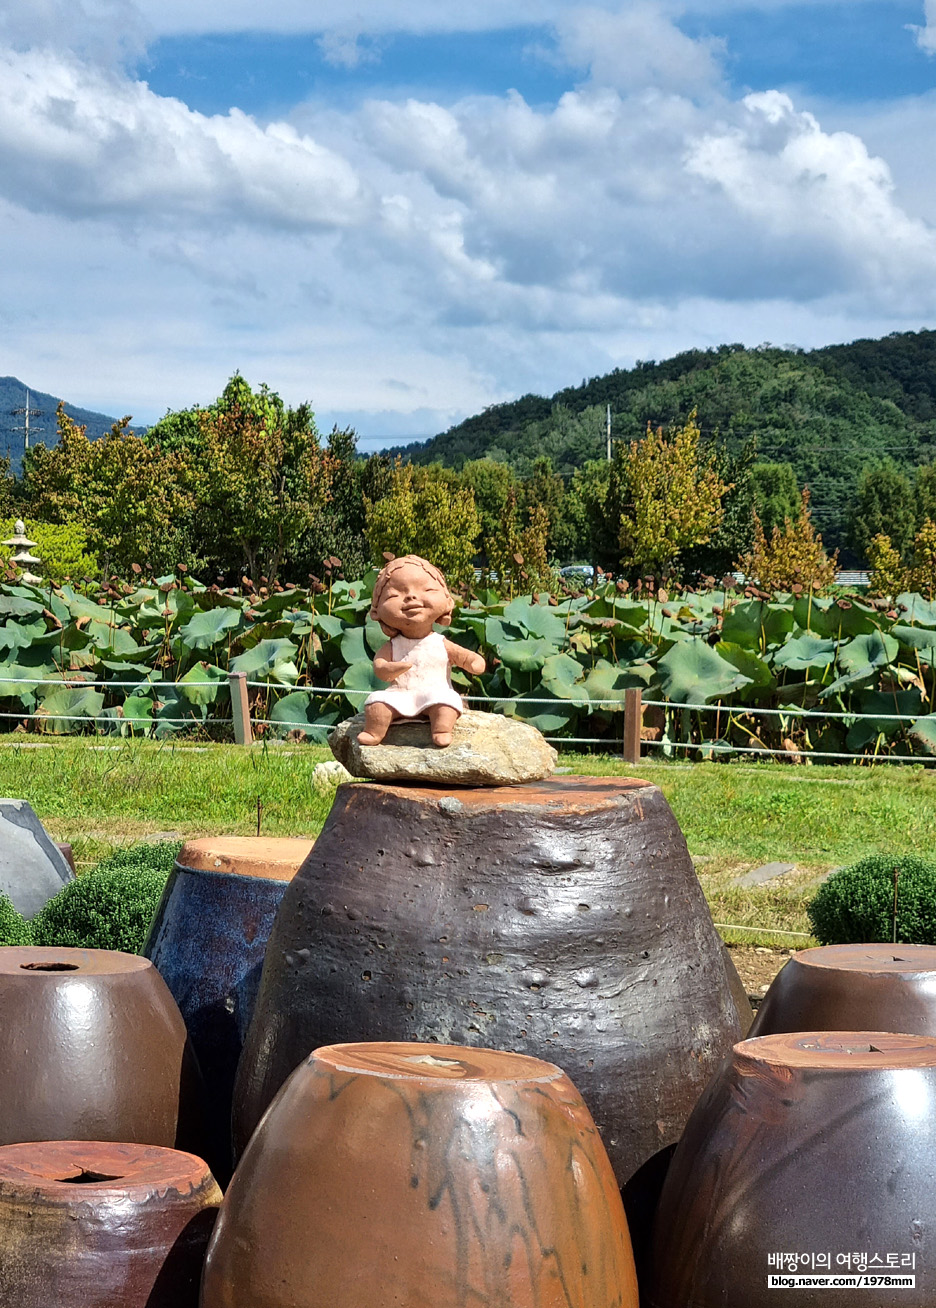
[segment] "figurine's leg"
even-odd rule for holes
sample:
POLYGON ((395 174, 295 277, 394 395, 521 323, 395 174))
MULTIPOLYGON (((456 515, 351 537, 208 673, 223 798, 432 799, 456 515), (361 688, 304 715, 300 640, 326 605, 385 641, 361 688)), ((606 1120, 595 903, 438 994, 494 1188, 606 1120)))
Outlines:
POLYGON ((383 739, 394 718, 398 716, 389 705, 379 702, 375 702, 365 706, 365 728, 357 735, 358 743, 364 746, 378 745, 383 739))
POLYGON ((444 704, 431 706, 428 711, 433 743, 440 747, 448 746, 452 740, 453 729, 460 715, 454 707, 444 704))

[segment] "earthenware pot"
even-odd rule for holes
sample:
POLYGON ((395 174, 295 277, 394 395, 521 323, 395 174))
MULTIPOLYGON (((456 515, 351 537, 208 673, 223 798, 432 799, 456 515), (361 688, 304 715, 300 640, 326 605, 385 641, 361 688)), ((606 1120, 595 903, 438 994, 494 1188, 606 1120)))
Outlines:
POLYGON ((342 785, 315 847, 286 891, 269 943, 261 987, 239 1070, 235 1099, 235 1143, 242 1148, 276 1092, 310 1049, 341 1040, 425 1040, 508 1049, 557 1061, 572 1077, 594 1116, 621 1184, 679 1136, 703 1085, 742 1031, 729 977, 730 968, 679 828, 659 789, 641 780, 565 777, 529 785, 452 791, 372 783, 342 785))
POLYGON ((201 1308, 456 1308, 637 1308, 637 1291, 628 1232, 616 1181, 593 1120, 571 1081, 555 1066, 522 1056, 434 1044, 376 1044, 321 1048, 301 1065, 285 1085, 254 1135, 226 1195, 205 1268, 201 1308))
POLYGON ((193 1155, 145 1145, 61 1141, 10 1145, 0 1148, 0 1303, 14 1308, 196 1308, 203 1257, 222 1195, 205 1164, 193 1155))
POLYGON ((759 1009, 750 1036, 806 1030, 888 1030, 936 1037, 936 947, 925 945, 851 944, 828 946, 800 951, 793 955, 774 980, 759 1009))
POLYGON ((750 1039, 738 1044, 697 1105, 671 1163, 656 1216, 652 1275, 641 1301, 645 1308, 746 1308, 823 1308, 834 1299, 856 1306, 866 1301, 876 1308, 930 1308, 936 1300, 936 1240, 932 1216, 936 1208, 936 1039, 883 1032, 801 1032, 750 1039), (861 1255, 866 1275, 916 1276, 915 1289, 879 1283, 836 1295, 811 1284, 771 1287, 768 1277, 861 1274, 854 1255, 861 1255))
POLYGON ((312 847, 312 840, 242 837, 191 840, 182 847, 169 878, 143 951, 155 964, 180 1008, 205 1080, 215 1132, 208 1156, 214 1171, 224 1185, 231 1170, 230 1120, 233 1085, 240 1053, 254 1003, 268 937, 285 888, 312 847))
POLYGON ((7 947, 0 949, 0 1144, 40 1140, 82 1139, 199 1148, 204 1132, 204 1091, 181 1016, 162 978, 148 959, 119 952, 80 949, 7 947))

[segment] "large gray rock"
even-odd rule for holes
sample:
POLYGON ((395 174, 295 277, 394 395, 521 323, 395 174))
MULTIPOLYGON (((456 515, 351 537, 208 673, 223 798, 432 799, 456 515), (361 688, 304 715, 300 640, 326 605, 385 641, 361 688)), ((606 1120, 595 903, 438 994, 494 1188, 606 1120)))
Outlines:
POLYGON ((356 739, 365 724, 362 713, 338 725, 328 738, 333 754, 354 776, 383 781, 410 781, 440 785, 493 786, 517 784, 543 779, 554 771, 557 755, 538 730, 528 724, 495 713, 467 711, 460 716, 454 728, 452 744, 442 748, 432 745, 429 723, 424 720, 404 720, 393 723, 381 745, 361 747, 356 739))
POLYGON ((26 919, 33 917, 74 875, 62 853, 50 839, 31 807, 24 799, 0 798, 0 889, 26 919))

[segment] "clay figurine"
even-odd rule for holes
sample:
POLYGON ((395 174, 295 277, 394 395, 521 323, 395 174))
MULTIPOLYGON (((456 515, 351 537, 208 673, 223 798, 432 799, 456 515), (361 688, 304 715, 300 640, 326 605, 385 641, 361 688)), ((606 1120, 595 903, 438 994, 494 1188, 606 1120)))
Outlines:
POLYGON ((441 748, 450 745, 455 723, 464 710, 464 703, 452 685, 450 669, 453 664, 476 676, 484 671, 486 665, 481 655, 455 644, 433 630, 434 624, 449 625, 455 601, 440 570, 420 556, 410 555, 390 561, 379 574, 373 591, 371 615, 390 639, 376 654, 372 663, 377 678, 390 684, 388 689, 373 692, 364 703, 365 725, 357 740, 363 746, 379 745, 394 719, 428 717, 433 743, 441 748))

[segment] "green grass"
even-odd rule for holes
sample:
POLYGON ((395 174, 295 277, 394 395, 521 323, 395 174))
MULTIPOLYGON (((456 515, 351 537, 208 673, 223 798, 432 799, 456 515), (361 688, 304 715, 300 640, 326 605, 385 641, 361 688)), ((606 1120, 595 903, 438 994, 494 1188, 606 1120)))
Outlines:
MULTIPOLYGON (((579 774, 639 775, 661 786, 686 836, 716 921, 739 927, 809 932, 805 907, 821 874, 872 852, 919 852, 936 848, 936 772, 914 766, 812 766, 643 763, 632 768, 609 756, 565 754, 559 764, 579 774), (795 862, 798 871, 763 887, 740 889, 730 883, 742 872, 767 861, 795 862)), ((28 798, 55 838, 72 842, 78 863, 88 866, 114 849, 159 832, 175 832, 180 836, 256 833, 259 798, 262 832, 272 835, 314 835, 322 828, 332 794, 313 791, 311 776, 315 764, 332 756, 325 747, 199 745, 129 741, 114 745, 74 739, 38 744, 18 736, 0 737, 0 793, 28 798)), ((754 931, 726 932, 727 938, 772 943, 754 931)), ((788 945, 797 941, 778 936, 775 943, 788 945)))

